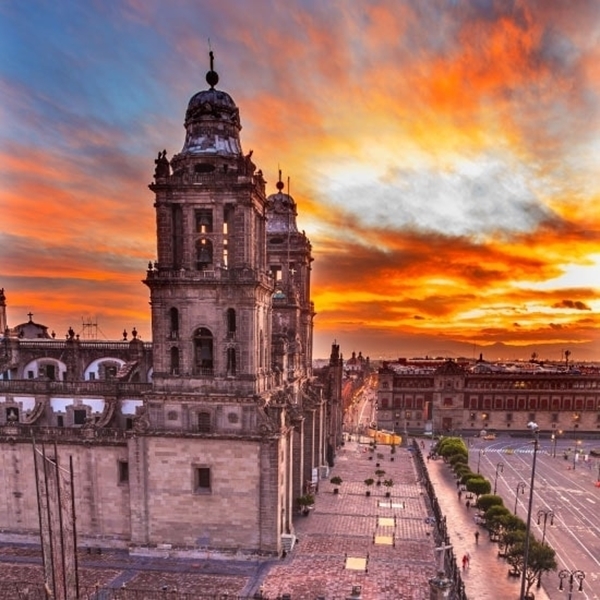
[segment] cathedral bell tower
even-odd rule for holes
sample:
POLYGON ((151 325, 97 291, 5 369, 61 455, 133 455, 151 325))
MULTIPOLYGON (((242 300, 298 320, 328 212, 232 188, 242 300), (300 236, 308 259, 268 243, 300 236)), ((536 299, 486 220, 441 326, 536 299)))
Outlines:
POLYGON ((243 155, 239 137, 241 127, 238 108, 228 93, 215 89, 219 78, 213 67, 213 56, 210 52, 211 67, 206 77, 209 88, 194 95, 189 102, 184 123, 186 134, 182 150, 169 161, 164 150, 157 156, 154 182, 149 187, 155 194, 157 233, 157 262, 150 263, 144 283, 150 288, 154 361, 154 392, 199 392, 248 396, 265 393, 271 385, 271 298, 274 288, 266 258, 266 209, 265 180, 250 158, 253 152, 243 155))

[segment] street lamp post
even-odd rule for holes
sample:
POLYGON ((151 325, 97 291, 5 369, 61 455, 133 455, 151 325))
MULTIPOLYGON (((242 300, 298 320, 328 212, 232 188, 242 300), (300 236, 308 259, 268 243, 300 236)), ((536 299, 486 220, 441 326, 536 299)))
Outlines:
POLYGON ((585 573, 579 569, 571 571, 564 569, 557 573, 560 581, 559 590, 563 591, 564 587, 564 580, 568 579, 569 588, 568 589, 568 600, 571 600, 572 596, 574 582, 577 581, 578 585, 577 591, 581 592, 582 590, 583 582, 585 578, 585 573))
POLYGON ((534 449, 532 463, 531 477, 527 516, 524 546, 523 569, 521 579, 520 600, 525 600, 526 576, 528 564, 529 552, 529 546, 531 526, 531 518, 534 488, 536 461, 539 442, 539 428, 537 424, 533 422, 528 423, 528 427, 532 432, 534 436, 534 449))
POLYGON ((477 466, 477 472, 479 475, 480 471, 480 466, 481 458, 482 454, 485 454, 485 449, 480 449, 479 452, 479 454, 477 466))
POLYGON ((503 471, 504 464, 503 462, 499 462, 496 466, 495 474, 494 487, 493 494, 496 494, 497 486, 498 473, 503 471))
POLYGON ((581 444, 581 440, 577 440, 575 444, 575 448, 573 456, 573 470, 577 469, 576 468, 576 464, 578 460, 579 456, 579 449, 581 444))
POLYGON ((550 509, 540 509, 537 514, 537 522, 538 526, 542 517, 543 517, 543 525, 542 546, 545 542, 546 528, 548 518, 550 518, 550 525, 553 526, 554 512, 550 509))
POLYGON ((554 432, 551 434, 552 448, 552 455, 554 459, 556 456, 556 446, 557 438, 556 440, 556 435, 554 432))
MULTIPOLYGON (((543 522, 542 546, 545 542, 546 528, 548 518, 550 517, 550 525, 553 525, 554 513, 551 509, 546 508, 538 510, 537 515, 537 524, 539 525, 543 516, 543 522)), ((537 584, 537 588, 541 588, 541 572, 539 573, 537 584)))
POLYGON ((517 511, 518 496, 519 492, 524 495, 524 491, 526 486, 525 482, 519 482, 516 487, 515 500, 514 514, 516 517, 517 511))

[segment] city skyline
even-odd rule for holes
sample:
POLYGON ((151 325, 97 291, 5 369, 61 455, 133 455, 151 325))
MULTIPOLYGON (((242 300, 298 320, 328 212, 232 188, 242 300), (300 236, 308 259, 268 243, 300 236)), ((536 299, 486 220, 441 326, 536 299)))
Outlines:
POLYGON ((101 334, 114 339, 134 327, 150 341, 149 290, 141 283, 148 261, 156 258, 156 231, 150 184, 157 153, 165 148, 169 158, 183 148, 185 108, 192 95, 206 87, 209 41, 220 78, 217 88, 230 93, 240 110, 242 148, 265 174, 268 195, 274 193, 279 171, 298 206, 298 222, 313 244, 312 296, 316 307, 314 357, 325 357, 336 340, 347 359, 354 350, 372 358, 426 355, 484 355, 488 358, 527 358, 535 351, 542 360, 559 360, 567 349, 573 361, 599 359, 600 222, 599 193, 600 6, 596 2, 470 1, 291 2, 284 5, 266 1, 84 3, 58 0, 0 5, 0 76, 4 99, 0 112, 1 179, 0 286, 6 290, 9 326, 27 321, 27 312, 62 337, 70 325, 78 331, 85 320, 98 323, 101 334))

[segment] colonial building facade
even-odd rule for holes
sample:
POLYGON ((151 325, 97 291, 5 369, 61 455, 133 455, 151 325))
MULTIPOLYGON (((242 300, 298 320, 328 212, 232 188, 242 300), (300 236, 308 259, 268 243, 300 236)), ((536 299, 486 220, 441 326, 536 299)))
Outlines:
POLYGON ((434 369, 425 369, 419 366, 385 364, 378 372, 378 427, 392 431, 415 433, 447 433, 471 435, 487 430, 520 434, 528 431, 527 424, 534 421, 543 433, 570 436, 600 434, 600 376, 598 372, 583 373, 576 370, 549 372, 496 372, 482 368, 481 362, 472 369, 453 361, 447 361, 434 369))
POLYGON ((314 308, 310 294, 312 251, 308 238, 296 228, 296 204, 279 180, 277 192, 267 197, 264 176, 241 147, 239 110, 230 95, 216 88, 218 77, 212 66, 207 76, 208 88, 191 97, 185 117, 185 139, 182 150, 169 160, 165 151, 159 153, 152 185, 157 227, 157 259, 149 264, 144 281, 151 297, 152 343, 142 342, 135 331, 112 343, 82 339, 71 330, 61 340, 47 333, 47 328, 32 321, 10 329, 6 319, 6 297, 0 294, 0 321, 4 327, 0 360, 0 535, 35 537, 39 526, 31 440, 48 444, 58 465, 73 461, 78 534, 83 543, 122 545, 132 548, 163 547, 279 555, 294 533, 295 501, 326 472, 341 441, 341 358, 334 344, 330 363, 318 379, 311 373, 314 308))

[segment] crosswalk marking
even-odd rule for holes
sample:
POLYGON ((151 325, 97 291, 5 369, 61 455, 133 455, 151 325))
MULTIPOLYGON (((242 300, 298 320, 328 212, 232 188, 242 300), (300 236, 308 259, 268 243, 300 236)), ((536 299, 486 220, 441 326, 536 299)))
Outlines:
MULTIPOLYGON (((513 453, 520 454, 532 454, 534 451, 534 449, 529 447, 522 448, 486 448, 484 453, 513 454, 513 453)), ((550 451, 542 449, 538 449, 538 454, 550 455, 550 451)))

